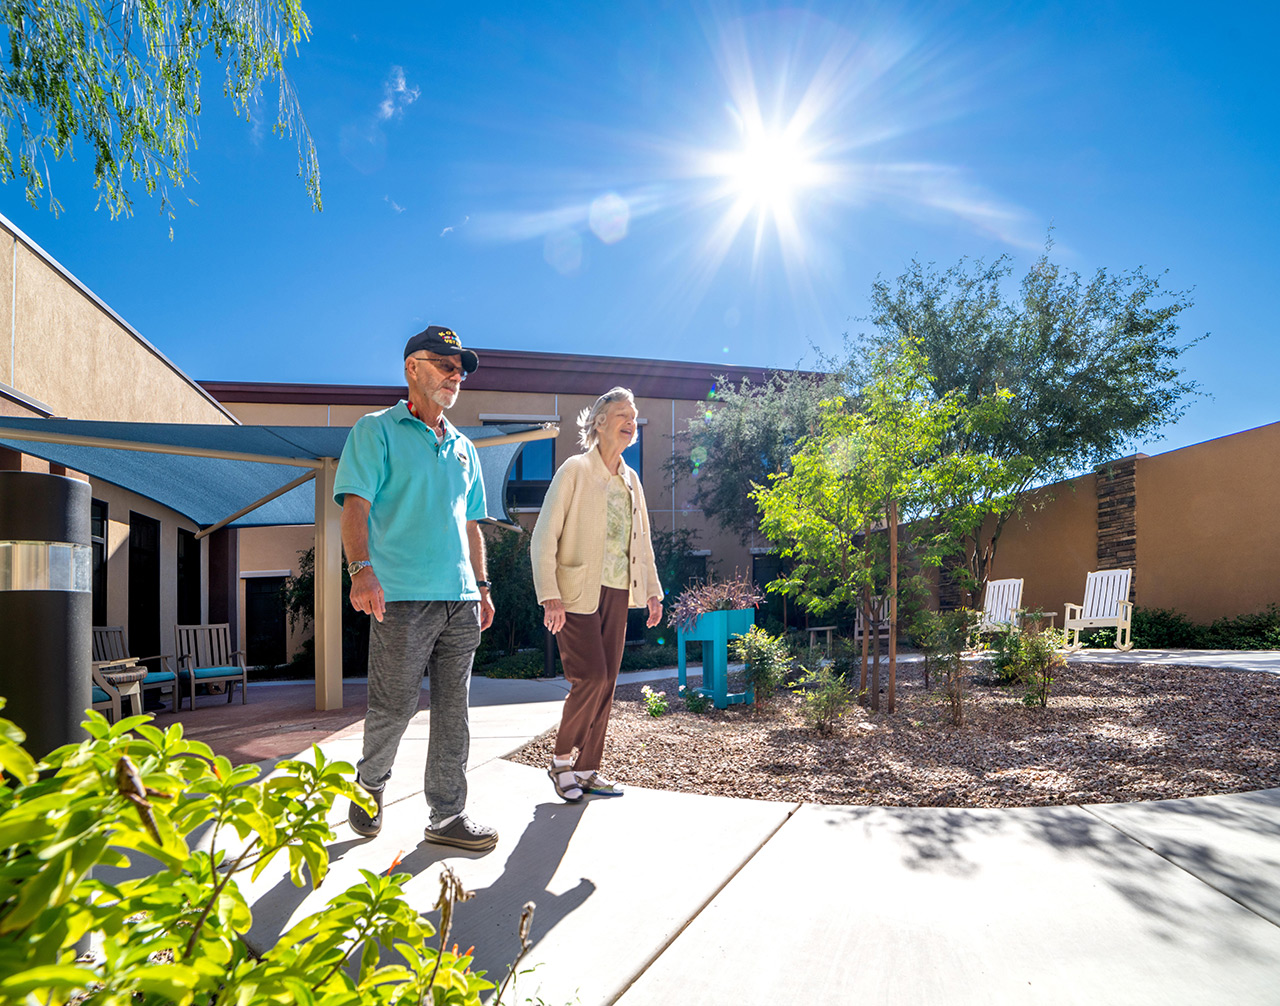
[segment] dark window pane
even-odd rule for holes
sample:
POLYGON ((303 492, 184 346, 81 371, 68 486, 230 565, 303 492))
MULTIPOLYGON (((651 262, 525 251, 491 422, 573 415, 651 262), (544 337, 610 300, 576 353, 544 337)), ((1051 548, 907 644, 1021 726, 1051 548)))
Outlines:
POLYGON ((183 529, 179 529, 177 547, 177 612, 179 624, 197 624, 201 622, 200 601, 201 571, 200 566, 200 545, 194 533, 183 529))
POLYGON ((92 624, 105 626, 107 618, 107 558, 105 537, 108 511, 106 502, 92 499, 91 506, 92 591, 92 624))
POLYGON ((623 453, 623 459, 630 468, 642 475, 642 450, 644 430, 642 426, 639 431, 636 443, 627 448, 623 453))
POLYGON ((517 460, 512 477, 512 481, 535 481, 540 480, 549 482, 554 473, 554 441, 550 439, 526 442, 517 460))

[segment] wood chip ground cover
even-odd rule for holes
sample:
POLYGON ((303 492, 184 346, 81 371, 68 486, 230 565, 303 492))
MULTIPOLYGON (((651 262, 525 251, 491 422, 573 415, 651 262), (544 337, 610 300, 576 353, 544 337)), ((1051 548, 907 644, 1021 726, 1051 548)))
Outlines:
MULTIPOLYGON (((799 697, 784 692, 761 707, 737 706, 696 715, 683 708, 674 679, 647 683, 667 693, 671 711, 657 719, 646 714, 638 683, 617 688, 602 772, 618 781, 640 787, 757 799, 851 805, 997 807, 1144 801, 1246 791, 1280 786, 1280 676, 1176 666, 1072 663, 1057 675, 1047 709, 1026 707, 1020 690, 971 681, 966 691, 964 727, 951 727, 943 698, 924 689, 919 664, 900 667, 895 714, 854 706, 828 738, 804 726, 799 697)), ((552 730, 509 757, 516 762, 543 767, 551 757, 552 730)), ((972 676, 981 682, 984 669, 979 665, 972 676)))

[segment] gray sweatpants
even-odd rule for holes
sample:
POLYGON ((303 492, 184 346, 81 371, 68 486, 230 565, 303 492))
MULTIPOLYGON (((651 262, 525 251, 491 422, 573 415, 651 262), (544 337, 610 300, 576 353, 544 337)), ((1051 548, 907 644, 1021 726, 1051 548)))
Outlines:
POLYGON ((387 602, 383 622, 372 621, 369 657, 368 709, 363 738, 363 755, 357 765, 358 780, 368 789, 379 789, 387 783, 404 730, 417 709, 424 668, 430 675, 430 728, 423 786, 433 825, 464 810, 467 794, 466 767, 469 751, 468 696, 473 657, 480 640, 478 601, 387 602))

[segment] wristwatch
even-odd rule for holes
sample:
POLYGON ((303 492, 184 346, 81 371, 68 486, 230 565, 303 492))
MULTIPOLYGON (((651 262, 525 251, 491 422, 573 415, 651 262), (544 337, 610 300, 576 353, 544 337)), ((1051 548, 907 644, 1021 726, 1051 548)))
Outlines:
POLYGON ((370 560, 353 560, 347 566, 347 571, 350 577, 354 577, 358 572, 367 567, 371 568, 372 564, 370 560))
POLYGON ((477 580, 476 583, 477 588, 491 588, 492 586, 491 581, 485 580, 477 580))

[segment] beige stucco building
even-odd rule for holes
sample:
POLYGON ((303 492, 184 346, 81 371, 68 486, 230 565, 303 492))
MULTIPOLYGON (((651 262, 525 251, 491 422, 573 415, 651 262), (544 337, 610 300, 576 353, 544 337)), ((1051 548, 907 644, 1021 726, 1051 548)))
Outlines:
MULTIPOLYGON (((0 343, 0 415, 124 421, 236 424, 235 417, 43 249, 4 217, 0 215, 0 315, 9 331, 0 343)), ((199 528, 186 517, 144 496, 45 462, 30 454, 0 446, 0 469, 52 473, 86 479, 92 486, 95 575, 94 623, 129 627, 133 652, 143 655, 172 650, 174 622, 227 621, 234 616, 234 533, 195 540, 199 528)))

